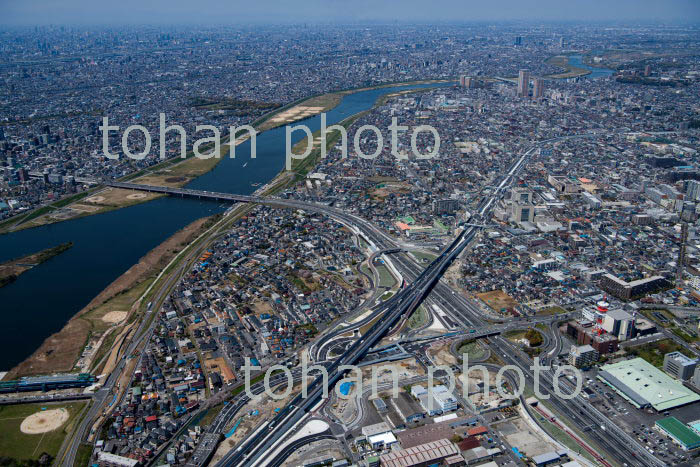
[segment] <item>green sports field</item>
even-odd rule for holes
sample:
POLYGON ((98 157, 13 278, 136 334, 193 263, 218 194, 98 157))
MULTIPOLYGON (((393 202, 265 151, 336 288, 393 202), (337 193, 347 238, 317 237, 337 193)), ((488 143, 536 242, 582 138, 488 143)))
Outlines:
POLYGON ((5 406, 0 406, 0 457, 7 457, 19 460, 38 459, 44 451, 55 458, 65 437, 73 428, 79 414, 86 403, 81 401, 50 404, 24 404, 5 406), (42 407, 50 410, 64 408, 68 410, 69 414, 68 420, 55 430, 40 434, 26 434, 21 432, 20 425, 25 418, 35 413, 42 411, 42 407))

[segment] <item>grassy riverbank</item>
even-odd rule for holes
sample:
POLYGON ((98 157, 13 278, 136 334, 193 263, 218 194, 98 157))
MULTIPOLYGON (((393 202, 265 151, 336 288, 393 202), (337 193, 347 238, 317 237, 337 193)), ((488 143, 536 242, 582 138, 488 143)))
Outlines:
POLYGON ((545 77, 552 79, 564 79, 578 77, 587 75, 592 72, 584 68, 576 67, 569 64, 569 55, 557 55, 551 57, 546 60, 547 64, 563 68, 565 72, 548 75, 545 77))
POLYGON ((42 251, 11 260, 0 264, 0 288, 15 281, 22 274, 32 268, 47 261, 69 249, 73 246, 73 242, 67 242, 57 246, 43 250, 42 251))

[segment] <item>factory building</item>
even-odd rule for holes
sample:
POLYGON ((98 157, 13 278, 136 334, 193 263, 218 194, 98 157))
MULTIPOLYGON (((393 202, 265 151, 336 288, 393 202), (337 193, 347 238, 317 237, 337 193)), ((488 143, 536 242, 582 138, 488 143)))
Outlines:
POLYGON ((700 436, 679 420, 674 417, 669 417, 656 421, 655 426, 665 433, 686 451, 700 448, 700 436))
POLYGON ((381 422, 376 424, 363 427, 362 432, 363 439, 374 449, 386 448, 396 443, 397 440, 392 431, 386 422, 381 422))
POLYGON ((381 466, 392 467, 424 467, 446 463, 453 465, 457 462, 464 462, 464 459, 455 445, 447 439, 441 439, 436 441, 426 443, 405 449, 395 450, 389 453, 383 454, 380 458, 381 466))
POLYGON ((697 365, 692 378, 691 383, 695 388, 700 389, 700 365, 697 365))
POLYGON ((431 396, 426 388, 418 385, 411 386, 411 393, 413 397, 417 398, 424 410, 431 416, 439 415, 451 411, 457 410, 458 406, 457 401, 445 385, 440 385, 433 387, 431 396))

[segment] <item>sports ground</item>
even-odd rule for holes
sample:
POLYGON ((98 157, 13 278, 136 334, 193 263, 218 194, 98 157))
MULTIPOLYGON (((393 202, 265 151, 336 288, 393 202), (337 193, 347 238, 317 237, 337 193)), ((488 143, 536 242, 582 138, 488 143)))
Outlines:
POLYGON ((55 458, 65 437, 73 427, 86 402, 73 402, 54 404, 23 404, 4 406, 0 406, 0 457, 9 457, 15 459, 38 459, 44 451, 55 458), (37 434, 30 434, 23 432, 21 428, 24 421, 24 431, 30 431, 37 434))

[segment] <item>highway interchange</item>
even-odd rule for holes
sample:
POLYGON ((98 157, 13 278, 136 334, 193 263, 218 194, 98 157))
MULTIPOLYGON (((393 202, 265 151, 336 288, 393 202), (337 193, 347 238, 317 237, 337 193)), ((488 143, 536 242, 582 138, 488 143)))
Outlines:
MULTIPOLYGON (((483 313, 471 302, 451 289, 440 277, 476 237, 480 227, 467 224, 464 229, 436 260, 424 268, 402 255, 389 258, 383 255, 389 266, 395 268, 406 282, 404 287, 389 299, 373 308, 367 317, 349 326, 336 329, 322 337, 312 350, 311 355, 321 360, 329 373, 328 384, 329 390, 343 377, 347 369, 341 366, 356 364, 391 331, 397 329, 397 324, 411 315, 421 303, 427 300, 429 305, 438 307, 445 316, 440 320, 451 328, 484 328, 489 325, 482 318, 483 313), (345 352, 332 362, 327 361, 327 355, 319 352, 324 343, 353 329, 357 329, 375 320, 371 327, 348 346, 345 352)), ((580 430, 584 432, 621 464, 651 466, 664 465, 615 424, 579 396, 566 400, 554 394, 553 369, 540 372, 542 386, 551 396, 550 402, 580 430)), ((305 399, 298 395, 271 420, 261 425, 235 449, 230 451, 217 465, 264 465, 270 460, 265 457, 283 443, 288 433, 306 419, 309 413, 318 405, 322 395, 322 378, 318 377, 309 386, 309 395, 305 399)), ((220 201, 264 204, 276 207, 306 210, 325 214, 335 219, 366 239, 374 251, 400 248, 396 241, 364 219, 329 206, 288 199, 239 195, 181 188, 171 188, 109 181, 108 186, 220 201)), ((532 154, 541 146, 566 139, 596 136, 594 133, 545 140, 534 145, 518 157, 493 191, 484 198, 472 219, 477 222, 487 222, 498 199, 503 197, 532 154)), ((102 410, 126 364, 123 358, 95 396, 87 415, 71 440, 62 465, 72 465, 79 445, 86 435, 87 429, 102 410)), ((499 354, 507 364, 520 368, 529 379, 533 378, 530 359, 503 338, 496 336, 490 340, 490 350, 499 354)), ((220 432, 247 401, 247 396, 243 393, 227 404, 213 425, 212 431, 220 432)), ((144 319, 124 355, 131 355, 150 333, 142 329, 150 320, 144 319)), ((559 378, 557 382, 565 395, 573 391, 566 378, 559 378)), ((555 349, 550 354, 552 361, 559 352, 561 344, 557 341, 555 349)), ((161 289, 163 296, 173 284, 168 280, 161 289)), ((296 368, 293 372, 295 379, 301 375, 296 368)), ((263 390, 255 386, 254 391, 263 390)))

